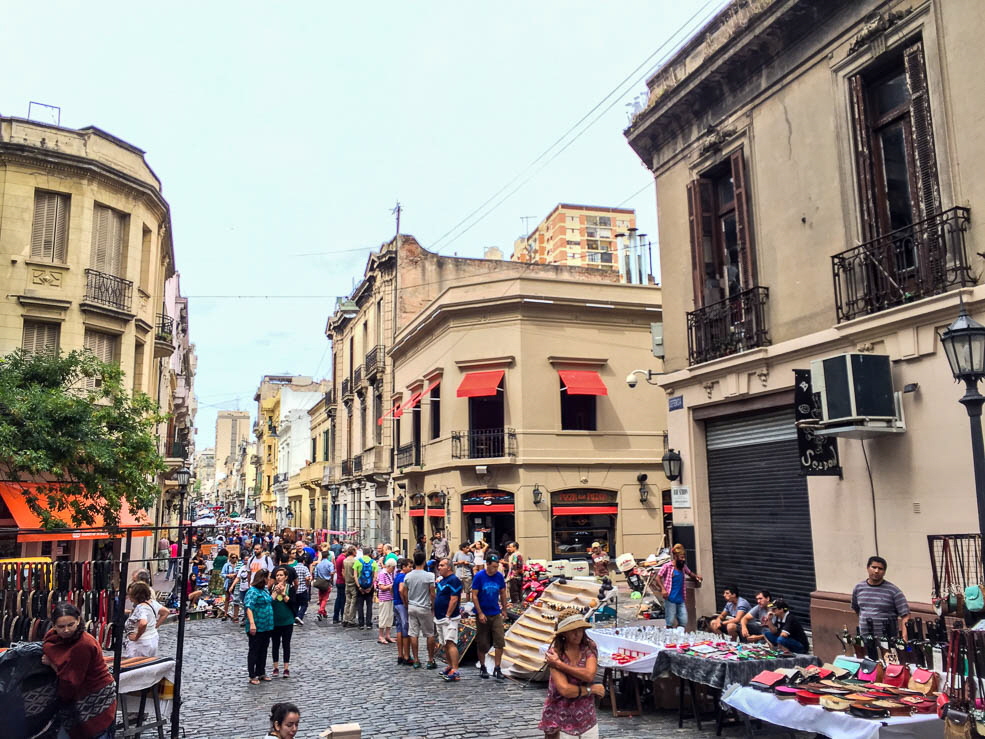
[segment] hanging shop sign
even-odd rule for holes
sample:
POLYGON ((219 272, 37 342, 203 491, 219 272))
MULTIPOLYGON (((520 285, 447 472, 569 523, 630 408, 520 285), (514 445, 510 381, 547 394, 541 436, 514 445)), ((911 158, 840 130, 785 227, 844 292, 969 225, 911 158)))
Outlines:
MULTIPOLYGON (((842 476, 836 436, 817 436, 811 426, 797 425, 797 436, 800 459, 801 474, 808 476, 842 476)), ((821 420, 821 410, 818 406, 811 384, 811 370, 799 370, 794 370, 795 378, 794 400, 796 421, 813 420, 821 420)))

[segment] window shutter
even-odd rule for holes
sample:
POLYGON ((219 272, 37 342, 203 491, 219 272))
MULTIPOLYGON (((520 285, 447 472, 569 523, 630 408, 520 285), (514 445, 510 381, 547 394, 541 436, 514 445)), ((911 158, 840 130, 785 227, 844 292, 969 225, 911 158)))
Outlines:
POLYGON ((742 146, 731 155, 730 160, 734 191, 737 229, 737 237, 741 263, 742 267, 741 284, 743 290, 751 288, 756 284, 755 271, 755 258, 753 246, 752 231, 750 227, 750 213, 748 199, 748 192, 744 161, 744 152, 742 146))
POLYGON ((33 321, 24 321, 22 347, 26 354, 49 353, 55 353, 58 347, 60 328, 59 324, 33 321))
POLYGON ((67 246, 68 230, 67 230, 69 210, 69 195, 52 194, 55 202, 55 221, 53 237, 54 244, 53 249, 53 260, 64 264, 67 260, 67 246))
POLYGON ((715 260, 711 222, 713 197, 712 182, 706 179, 697 179, 687 184, 687 197, 692 255, 692 272, 695 307, 702 307, 705 303, 705 280, 707 268, 706 263, 710 261, 714 266, 715 260))
POLYGON ((920 219, 926 219, 940 212, 941 204, 936 157, 922 42, 915 42, 904 51, 904 62, 907 81, 911 99, 911 125, 918 183, 919 207, 920 219))
POLYGON ((864 80, 861 75, 855 75, 849 79, 850 87, 852 120, 853 124, 856 165, 856 173, 859 201, 861 233, 862 241, 870 241, 878 235, 877 218, 874 197, 871 145, 871 141, 864 80))
POLYGON ((93 211, 93 226, 91 262, 91 268, 101 272, 107 272, 107 263, 109 247, 110 212, 108 208, 96 205, 93 211))
POLYGON ((85 348, 93 353, 99 359, 104 362, 111 363, 117 361, 116 352, 116 344, 118 337, 98 331, 86 331, 84 339, 84 344, 85 348))
POLYGON ((31 258, 46 261, 64 262, 67 239, 68 196, 57 193, 38 191, 35 195, 35 207, 32 232, 31 249, 31 258))

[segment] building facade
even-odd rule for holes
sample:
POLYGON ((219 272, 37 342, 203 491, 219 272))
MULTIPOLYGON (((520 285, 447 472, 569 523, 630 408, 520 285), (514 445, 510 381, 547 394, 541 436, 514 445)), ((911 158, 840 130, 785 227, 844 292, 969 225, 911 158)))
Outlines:
POLYGON ((626 237, 636 230, 636 212, 631 209, 561 203, 527 235, 516 240, 511 260, 518 262, 577 266, 595 269, 620 271, 620 257, 621 237, 626 237))
MULTIPOLYGON (((187 461, 194 435, 194 345, 189 342, 188 301, 182 297, 175 267, 170 210, 161 192, 161 183, 138 148, 93 126, 75 130, 17 118, 0 117, 0 254, 0 283, 5 287, 0 305, 0 355, 19 348, 32 351, 89 349, 101 359, 120 364, 133 391, 149 394, 171 418, 158 429, 159 448, 171 471, 187 461)), ((158 523, 165 519, 167 496, 150 518, 158 523)), ((173 487, 166 475, 158 481, 165 493, 173 487)))
POLYGON ((215 449, 218 463, 223 476, 231 475, 235 460, 240 450, 240 442, 251 437, 250 412, 225 410, 218 412, 216 421, 215 442, 215 449))
POLYGON ((706 577, 698 605, 707 612, 721 604, 720 588, 733 581, 749 596, 761 587, 785 596, 813 626, 815 652, 825 658, 840 650, 833 633, 855 622, 848 603, 853 586, 865 577, 866 559, 877 552, 889 561, 888 578, 903 589, 915 610, 926 613, 933 584, 927 535, 975 532, 975 498, 967 420, 936 332, 955 320, 961 299, 978 321, 985 321, 985 287, 980 286, 985 229, 970 216, 985 195, 985 183, 974 174, 985 161, 985 146, 978 132, 984 88, 977 41, 985 27, 980 6, 971 0, 877 1, 748 0, 734 2, 648 81, 650 102, 625 132, 630 144, 655 175, 663 275, 679 277, 664 284, 666 375, 660 380, 673 409, 668 415, 670 444, 681 451, 689 508, 674 509, 675 525, 692 532, 698 568, 706 577), (888 357, 906 428, 889 434, 856 429, 819 439, 801 436, 794 419, 800 405, 811 406, 795 370, 809 370, 812 361, 849 353, 888 357), (819 468, 811 464, 818 450, 827 455, 819 468))

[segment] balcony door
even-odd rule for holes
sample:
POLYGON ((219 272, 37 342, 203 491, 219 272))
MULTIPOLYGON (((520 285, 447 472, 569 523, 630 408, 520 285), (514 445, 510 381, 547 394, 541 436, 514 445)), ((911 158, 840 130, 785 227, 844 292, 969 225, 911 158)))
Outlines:
POLYGON ((500 457, 505 455, 504 442, 505 408, 503 384, 501 380, 494 395, 469 397, 469 428, 470 458, 500 457))
POLYGON ((120 277, 124 276, 124 252, 125 234, 127 219, 125 215, 105 206, 95 205, 93 212, 93 229, 90 265, 93 270, 120 277))

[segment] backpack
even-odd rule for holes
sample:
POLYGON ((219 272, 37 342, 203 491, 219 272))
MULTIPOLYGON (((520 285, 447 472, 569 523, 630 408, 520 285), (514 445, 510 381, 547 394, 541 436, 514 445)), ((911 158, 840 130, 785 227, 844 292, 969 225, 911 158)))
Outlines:
POLYGON ((362 565, 358 579, 358 586, 362 589, 370 589, 373 585, 373 561, 368 557, 364 556, 360 561, 362 565))

